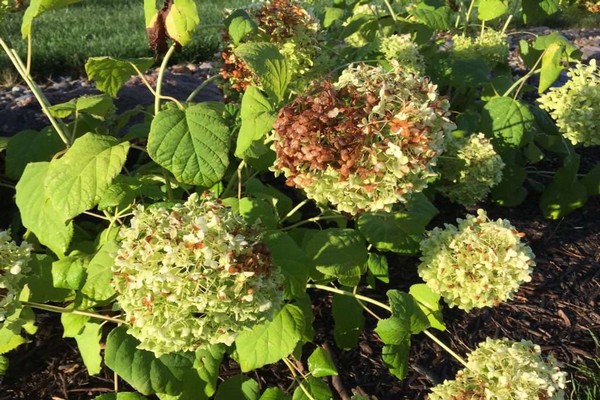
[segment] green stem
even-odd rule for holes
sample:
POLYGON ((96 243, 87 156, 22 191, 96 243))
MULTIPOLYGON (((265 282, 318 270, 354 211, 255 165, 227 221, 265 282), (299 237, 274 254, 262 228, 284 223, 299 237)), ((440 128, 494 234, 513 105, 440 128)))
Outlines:
MULTIPOLYGON (((518 88, 517 92, 515 96, 516 97, 527 80, 536 73, 540 72, 541 68, 539 69, 533 69, 529 71, 529 72, 514 83, 502 96, 503 97, 507 97, 511 92, 517 88, 518 88)), ((541 56, 534 66, 534 68, 536 67, 541 59, 541 56)))
POLYGON ((390 0, 384 0, 384 2, 387 7, 394 22, 397 22, 398 20, 397 16, 394 11, 389 1, 390 0))
POLYGON ((1 37, 0 40, 0 45, 11 61, 13 65, 22 78, 26 83, 38 101, 41 107, 43 112, 48 119, 67 148, 71 145, 68 136, 63 128, 55 118, 50 114, 49 109, 50 105, 47 99, 37 84, 33 80, 28 72, 26 67, 21 60, 15 50, 11 49, 1 37))
POLYGON ((25 306, 42 310, 60 313, 67 313, 89 317, 106 321, 113 322, 119 324, 126 324, 126 322, 120 319, 89 312, 77 310, 69 309, 62 307, 54 306, 46 304, 39 303, 26 301, 21 301, 20 303, 25 306))
POLYGON ((186 103, 191 101, 197 96, 200 91, 204 89, 207 85, 220 77, 220 75, 215 75, 211 77, 210 77, 205 80, 190 94, 186 100, 186 103))
POLYGON ((170 59, 176 48, 174 43, 166 53, 159 69, 155 93, 155 116, 159 113, 160 109, 160 105, 162 85, 163 81, 164 73, 167 67, 169 59, 170 59))
POLYGON ((474 6, 475 0, 471 0, 470 4, 465 17, 465 23, 463 31, 463 32, 466 36, 469 21, 470 17, 471 14, 474 6))
POLYGON ((227 185, 223 191, 221 196, 222 198, 226 198, 227 197, 227 193, 231 190, 234 183, 234 182, 239 181, 239 172, 244 168, 246 164, 244 160, 242 160, 238 166, 236 170, 235 179, 233 175, 227 185))
POLYGON ((324 220, 338 219, 342 216, 340 215, 331 215, 327 216, 319 216, 310 218, 296 223, 281 229, 281 231, 291 230, 292 229, 305 224, 316 222, 324 220))
POLYGON ((27 37, 27 52, 26 67, 26 71, 28 75, 29 75, 31 71, 32 59, 32 41, 31 32, 27 37))
POLYGON ((280 224, 282 223, 289 218, 302 207, 310 200, 308 199, 306 199, 304 200, 298 204, 283 217, 279 222, 280 224))
POLYGON ((0 182, 0 187, 4 187, 14 190, 16 190, 15 186, 8 184, 0 182))
MULTIPOLYGON (((353 297, 356 299, 373 304, 391 313, 392 313, 391 307, 386 304, 382 303, 378 301, 362 295, 339 289, 324 285, 316 284, 307 284, 306 287, 310 289, 310 288, 319 289, 342 295, 353 297)), ((423 332, 464 366, 468 368, 468 364, 464 359, 445 344, 431 333, 425 329, 423 332)))
POLYGON ((315 400, 307 389, 303 386, 302 382, 298 379, 297 374, 294 367, 286 357, 282 359, 290 371, 294 380, 309 400, 315 400))

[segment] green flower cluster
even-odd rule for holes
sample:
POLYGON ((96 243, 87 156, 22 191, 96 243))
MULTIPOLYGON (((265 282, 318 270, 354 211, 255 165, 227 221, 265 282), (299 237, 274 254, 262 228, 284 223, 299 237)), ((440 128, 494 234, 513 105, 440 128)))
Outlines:
POLYGON ((600 121, 598 117, 600 113, 600 70, 595 59, 591 59, 588 66, 579 63, 568 71, 569 81, 561 87, 552 88, 538 99, 540 107, 550 113, 563 135, 575 145, 580 143, 586 146, 600 145, 600 121))
POLYGON ((422 74, 424 70, 424 60, 416 44, 412 40, 409 34, 398 35, 394 34, 386 37, 382 39, 379 46, 379 50, 383 55, 386 60, 390 61, 395 60, 408 72, 416 74, 422 74))
POLYGON ((0 231, 0 323, 2 323, 15 308, 18 296, 21 289, 21 282, 24 276, 29 270, 28 264, 31 258, 31 254, 32 246, 24 241, 18 246, 11 238, 9 231, 0 231))
POLYGON ((427 185, 429 179, 436 176, 432 168, 443 149, 444 136, 456 126, 447 119, 448 102, 437 94, 436 87, 427 79, 407 73, 396 63, 392 63, 394 68, 388 72, 382 68, 363 65, 352 66, 345 69, 335 84, 325 83, 321 91, 309 96, 300 97, 280 111, 272 137, 277 159, 273 168, 276 173, 285 173, 288 185, 304 189, 306 195, 321 205, 332 203, 339 211, 354 214, 365 211, 390 210, 395 203, 407 201, 411 194, 422 191, 427 185))
POLYGON ((278 268, 273 266, 269 251, 261 240, 261 235, 257 227, 250 226, 217 200, 203 199, 194 194, 183 204, 178 204, 169 209, 139 207, 134 213, 130 227, 123 228, 120 233, 120 248, 115 258, 113 283, 118 293, 118 301, 130 325, 129 332, 141 342, 139 348, 152 351, 158 356, 165 353, 180 351, 191 351, 213 344, 222 343, 230 345, 240 331, 269 319, 282 304, 283 299, 282 276, 278 268))
POLYGON ((528 282, 534 265, 534 255, 529 246, 520 242, 522 235, 507 220, 499 219, 495 221, 489 220, 484 210, 478 209, 477 216, 469 215, 464 219, 457 219, 458 226, 446 224, 444 229, 435 228, 421 244, 421 263, 418 267, 419 275, 433 291, 440 294, 451 307, 457 306, 466 311, 476 308, 494 306, 512 297, 522 282, 528 282))
POLYGON ((509 48, 506 34, 492 29, 484 29, 478 37, 474 38, 463 34, 459 35, 454 35, 452 39, 453 41, 452 56, 457 59, 483 59, 490 67, 494 67, 497 63, 504 63, 508 60, 509 48))
POLYGON ((439 191, 452 201, 467 207, 472 206, 487 196, 491 188, 499 183, 502 179, 502 170, 505 164, 502 159, 495 151, 489 139, 481 133, 467 137, 458 138, 448 134, 446 145, 446 154, 439 160, 438 164, 442 179, 439 191))
POLYGON ((559 370, 555 358, 550 355, 546 360, 542 357, 540 347, 529 341, 514 342, 507 339, 495 339, 487 338, 485 342, 480 343, 477 349, 468 355, 468 367, 458 372, 455 380, 448 380, 432 389, 429 400, 452 400, 461 399, 484 400, 560 400, 565 399, 566 373, 559 370))

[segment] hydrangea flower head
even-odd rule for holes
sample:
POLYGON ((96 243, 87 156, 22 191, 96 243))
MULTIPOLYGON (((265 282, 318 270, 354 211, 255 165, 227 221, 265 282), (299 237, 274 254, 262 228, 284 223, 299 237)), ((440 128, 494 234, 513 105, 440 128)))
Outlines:
POLYGON ((454 400, 461 399, 484 400, 561 400, 565 399, 566 373, 560 370, 554 357, 550 355, 546 360, 542 357, 540 347, 529 341, 514 342, 507 339, 495 339, 487 338, 485 342, 480 343, 477 349, 469 354, 467 363, 468 367, 458 372, 455 380, 448 380, 432 389, 429 400, 454 400))
MULTIPOLYGON (((321 48, 321 40, 319 36, 320 27, 316 18, 312 15, 298 2, 294 0, 272 0, 267 2, 253 4, 247 7, 246 11, 255 22, 257 26, 257 31, 244 37, 242 41, 247 42, 268 42, 274 44, 286 59, 289 70, 295 76, 302 76, 312 68, 321 48)), ((219 74, 228 81, 232 89, 239 91, 244 91, 246 87, 253 84, 260 85, 260 77, 254 74, 243 60, 235 54, 235 47, 228 35, 224 33, 223 48, 221 55, 222 65, 219 74)))
POLYGON ((9 231, 0 231, 0 323, 4 321, 7 316, 14 307, 16 301, 21 290, 21 282, 24 276, 29 270, 28 264, 31 258, 31 254, 32 246, 25 241, 18 245, 12 240, 9 231))
POLYGON ((268 250, 262 241, 259 228, 249 225, 216 200, 207 199, 201 200, 193 193, 185 203, 176 205, 170 209, 160 208, 137 209, 129 227, 124 227, 120 233, 121 244, 115 259, 113 283, 118 293, 118 300, 130 325, 129 332, 141 342, 140 348, 152 351, 158 356, 164 353, 179 351, 193 351, 208 345, 220 343, 231 344, 240 331, 271 318, 274 312, 280 308, 283 299, 282 274, 273 264, 268 250))
POLYGON ((281 109, 274 126, 272 147, 277 155, 273 170, 286 176, 288 185, 304 189, 307 196, 323 206, 330 202, 340 211, 355 215, 363 211, 389 211, 395 203, 407 201, 411 194, 423 190, 435 173, 432 168, 438 156, 443 150, 444 135, 455 127, 447 118, 448 102, 437 95, 436 88, 429 80, 404 72, 396 63, 394 69, 387 71, 380 67, 359 65, 345 69, 336 83, 325 81, 313 94, 298 97, 290 104, 281 109))
POLYGON ((522 243, 520 239, 523 235, 512 226, 508 220, 500 219, 495 221, 489 220, 484 210, 479 209, 476 216, 469 215, 464 219, 457 219, 458 226, 446 224, 444 229, 436 228, 429 232, 428 237, 421 242, 421 262, 418 268, 419 275, 434 292, 439 293, 450 306, 456 306, 466 311, 476 308, 494 306, 510 298, 518 289, 521 283, 531 281, 530 276, 534 263, 534 255, 529 246, 522 243))
POLYGON ((379 48, 385 59, 389 61, 395 60, 408 72, 418 74, 422 74, 424 70, 424 61, 422 56, 419 52, 417 45, 412 40, 410 34, 399 35, 395 34, 383 38, 380 43, 379 48))
POLYGON ((573 145, 580 144, 591 146, 600 145, 600 122, 598 118, 600 114, 600 70, 595 59, 591 59, 588 66, 579 63, 567 73, 570 78, 564 86, 551 88, 538 99, 541 108, 549 112, 555 120, 560 131, 573 145))
POLYGON ((473 37, 462 34, 452 36, 453 43, 452 56, 457 59, 483 59, 489 66, 494 67, 497 63, 506 63, 509 53, 509 48, 506 34, 502 32, 497 31, 488 28, 482 31, 479 36, 473 37))
POLYGON ((442 183, 438 190, 452 201, 467 207, 475 204, 487 196, 491 188, 502 181, 502 170, 505 164, 502 159, 495 151, 489 139, 481 133, 467 137, 457 138, 452 135, 448 135, 445 157, 440 159, 438 164, 442 177, 442 183))

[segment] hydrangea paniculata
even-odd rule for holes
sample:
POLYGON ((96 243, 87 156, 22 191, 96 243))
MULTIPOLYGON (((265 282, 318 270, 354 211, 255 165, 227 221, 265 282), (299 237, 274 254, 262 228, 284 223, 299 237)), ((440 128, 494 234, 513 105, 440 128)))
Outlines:
POLYGON ((452 56, 457 59, 480 59, 493 68, 497 63, 506 63, 509 53, 509 48, 506 34, 502 32, 497 31, 488 28, 482 31, 479 36, 473 37, 462 34, 453 36, 453 41, 452 56))
POLYGON ((32 246, 25 241, 18 245, 12 240, 9 231, 0 231, 0 323, 2 323, 15 307, 19 293, 22 289, 21 282, 24 276, 29 270, 28 264, 31 258, 31 254, 32 246))
POLYGON ((389 211, 395 203, 407 201, 411 194, 421 191, 427 186, 428 180, 436 175, 432 168, 443 149, 444 137, 455 125, 447 119, 448 102, 437 94, 436 87, 427 79, 407 73, 396 63, 390 72, 378 67, 363 65, 352 66, 344 70, 336 83, 325 81, 310 95, 297 97, 293 102, 281 109, 274 125, 272 146, 277 156, 273 170, 286 176, 288 185, 301 188, 321 206, 331 203, 340 211, 355 215, 363 211, 389 211))
POLYGON ((394 34, 381 39, 379 46, 379 50, 383 55, 386 60, 390 61, 395 60, 408 72, 418 74, 422 74, 424 70, 424 60, 416 44, 412 40, 410 34, 398 35, 394 34))
MULTIPOLYGON (((247 42, 268 42, 275 45, 287 61, 289 70, 295 76, 301 76, 311 69, 321 49, 319 35, 320 27, 317 19, 313 16, 298 2, 294 0, 274 0, 250 5, 245 10, 256 23, 257 31, 244 37, 242 41, 247 42)), ((243 60, 235 54, 235 46, 231 41, 229 35, 225 33, 223 39, 223 49, 221 53, 221 59, 222 63, 219 74, 228 81, 232 89, 243 92, 248 86, 253 84, 260 85, 260 77, 254 74, 243 60)))
POLYGON ((446 224, 444 229, 436 228, 429 232, 428 237, 421 242, 421 262, 418 268, 419 275, 434 292, 439 293, 450 306, 456 306, 466 311, 476 308, 494 306, 512 297, 522 283, 530 281, 532 268, 535 264, 534 255, 529 246, 522 243, 521 239, 524 235, 516 230, 508 220, 500 219, 493 221, 488 218, 484 210, 479 209, 476 216, 469 215, 464 219, 457 219, 458 226, 446 224))
POLYGON ((502 170, 505 164, 502 159, 495 151, 489 139, 481 133, 467 137, 457 138, 449 134, 444 155, 439 161, 438 165, 442 178, 441 186, 437 189, 452 201, 467 207, 472 206, 487 196, 493 186, 497 185, 502 179, 502 170))
POLYGON ((600 145, 600 121, 598 117, 600 113, 600 70, 595 59, 591 59, 588 66, 579 63, 567 73, 570 78, 563 86, 551 88, 543 95, 538 100, 541 108, 549 112, 556 121, 558 127, 564 136, 575 145, 580 143, 586 146, 600 145))
POLYGON ((554 357, 550 354, 545 361, 542 356, 540 347, 529 341, 514 342, 507 339, 495 339, 487 338, 485 342, 480 343, 477 349, 469 354, 467 362, 468 368, 463 369, 458 372, 455 380, 446 380, 441 384, 434 387, 428 397, 429 400, 455 400, 459 399, 482 400, 561 400, 565 399, 566 373, 560 370, 554 357))
POLYGON ((157 355, 178 351, 193 351, 211 344, 223 343, 230 345, 240 331, 269 319, 281 307, 283 299, 282 276, 278 268, 273 265, 268 249, 262 241, 259 228, 249 225, 217 200, 206 199, 202 200, 195 193, 183 204, 174 205, 171 209, 138 207, 135 211, 130 225, 120 231, 120 247, 115 259, 113 282, 118 294, 118 301, 130 325, 129 332, 141 342, 140 348, 152 351, 157 355))

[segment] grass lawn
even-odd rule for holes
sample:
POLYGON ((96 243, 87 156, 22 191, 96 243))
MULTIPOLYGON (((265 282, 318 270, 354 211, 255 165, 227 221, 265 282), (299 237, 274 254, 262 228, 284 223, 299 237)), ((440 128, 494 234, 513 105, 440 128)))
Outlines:
MULTIPOLYGON (((147 44, 143 12, 143 0, 85 0, 62 9, 45 13, 35 20, 33 26, 33 73, 43 78, 58 74, 80 74, 83 70, 83 66, 88 57, 108 55, 118 57, 134 57, 153 56, 147 44)), ((205 29, 199 28, 192 44, 186 47, 174 60, 207 60, 216 52, 218 43, 218 28, 205 29)), ((223 0, 216 2, 197 0, 203 25, 222 23, 222 13, 224 8, 234 8, 247 4, 250 0, 223 0)), ((24 59, 26 52, 26 43, 20 37, 21 12, 9 16, 0 27, 0 35, 11 43, 24 59)), ((4 74, 13 69, 3 52, 0 56, 0 85, 4 74)))

